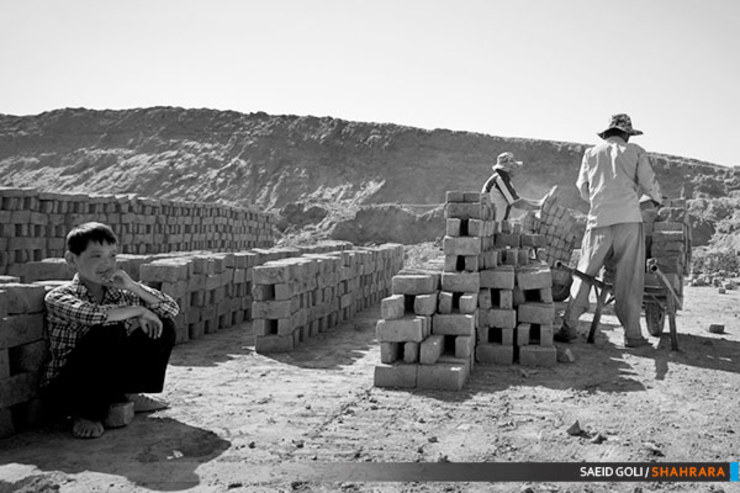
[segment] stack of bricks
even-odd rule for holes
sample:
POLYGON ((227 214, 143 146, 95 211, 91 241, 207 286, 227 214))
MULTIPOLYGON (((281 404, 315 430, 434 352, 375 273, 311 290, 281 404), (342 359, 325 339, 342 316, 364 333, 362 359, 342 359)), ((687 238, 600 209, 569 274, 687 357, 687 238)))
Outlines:
POLYGON ((352 317, 355 313, 386 294, 392 276, 399 270, 403 260, 403 246, 391 244, 369 249, 357 249, 322 254, 312 253, 300 256, 271 261, 252 269, 252 311, 253 327, 256 335, 255 348, 258 353, 266 353, 290 351, 309 338, 352 317))
POLYGON ((256 247, 270 247, 273 243, 273 215, 247 209, 204 203, 157 200, 129 195, 99 195, 48 193, 26 188, 0 188, 0 274, 5 274, 16 265, 39 261, 51 257, 62 257, 65 250, 65 236, 71 228, 84 222, 97 221, 109 224, 119 236, 122 253, 139 254, 192 250, 232 251, 256 247))
POLYGON ((0 437, 10 435, 17 429, 36 424, 40 418, 41 408, 38 397, 38 385, 42 366, 47 354, 47 345, 44 335, 45 318, 44 311, 44 299, 46 288, 40 285, 17 283, 18 278, 4 277, 0 282, 0 437))

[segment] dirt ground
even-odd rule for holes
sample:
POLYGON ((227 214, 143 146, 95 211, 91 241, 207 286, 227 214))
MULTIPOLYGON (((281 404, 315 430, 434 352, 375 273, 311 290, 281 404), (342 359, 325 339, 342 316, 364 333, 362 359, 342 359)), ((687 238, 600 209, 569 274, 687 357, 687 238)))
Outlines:
POLYGON ((583 336, 571 347, 578 360, 549 369, 477 366, 462 392, 374 389, 373 369, 380 359, 374 328, 379 312, 377 306, 361 312, 354 320, 320 334, 288 354, 256 355, 249 323, 174 348, 165 394, 172 408, 148 416, 138 415, 129 428, 107 431, 100 440, 79 441, 60 428, 25 432, 0 441, 0 492, 194 491, 201 492, 277 491, 412 492, 512 491, 559 492, 662 491, 681 492, 738 491, 737 483, 427 483, 364 482, 350 478, 341 482, 325 482, 314 473, 329 463, 391 462, 626 461, 737 461, 740 457, 740 335, 738 290, 719 295, 715 288, 685 288, 686 307, 677 317, 681 352, 671 352, 669 337, 649 337, 654 347, 627 351, 621 343, 623 333, 611 311, 604 318, 595 346, 584 340, 590 317, 584 316, 579 329, 583 336), (576 419, 588 434, 574 437, 565 432, 576 419), (706 329, 710 323, 725 324, 726 334, 710 334, 706 329), (592 438, 600 433, 605 440, 597 444, 592 438))

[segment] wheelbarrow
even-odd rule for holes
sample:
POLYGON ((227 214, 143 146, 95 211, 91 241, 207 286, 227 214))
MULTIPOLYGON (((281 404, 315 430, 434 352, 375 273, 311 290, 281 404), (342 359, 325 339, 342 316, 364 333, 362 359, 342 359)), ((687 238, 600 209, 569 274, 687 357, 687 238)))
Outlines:
MULTIPOLYGON (((677 294, 675 290, 659 267, 656 260, 651 258, 646 261, 647 271, 654 273, 659 285, 655 286, 644 285, 644 302, 646 322, 650 334, 654 336, 660 336, 663 331, 665 316, 668 315, 672 350, 678 351, 678 344, 675 315, 677 310, 682 308, 681 298, 677 294)), ((614 300, 612 284, 571 267, 560 261, 556 261, 554 266, 580 278, 594 288, 597 301, 587 340, 587 342, 593 344, 603 308, 614 300)))

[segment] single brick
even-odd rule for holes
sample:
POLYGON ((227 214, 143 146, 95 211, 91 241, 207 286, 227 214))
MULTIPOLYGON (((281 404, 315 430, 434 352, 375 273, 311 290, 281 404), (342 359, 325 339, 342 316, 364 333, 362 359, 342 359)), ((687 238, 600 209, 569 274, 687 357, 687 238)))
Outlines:
POLYGON ((491 222, 477 219, 470 219, 468 222, 468 235, 475 237, 482 237, 490 235, 489 231, 490 227, 491 222))
POLYGON ((549 367, 557 365, 557 350, 555 346, 528 345, 520 347, 519 353, 519 363, 524 366, 534 366, 549 367))
POLYGON ((468 191, 464 191, 466 192, 463 192, 463 201, 467 203, 477 203, 481 202, 481 192, 468 191))
POLYGON ((474 292, 478 292, 480 289, 480 277, 478 273, 452 273, 444 272, 442 275, 442 290, 446 291, 467 293, 474 292))
MULTIPOLYGON (((32 342, 14 347, 9 349, 10 359, 10 373, 14 375, 27 372, 35 372, 40 370, 47 358, 48 352, 48 345, 47 340, 43 339, 38 341, 32 342)), ((0 366, 2 366, 2 358, 0 355, 0 366)), ((0 373, 3 371, 0 367, 0 373)))
POLYGON ((0 380, 0 409, 9 407, 34 398, 38 395, 38 388, 39 372, 28 372, 18 374, 5 379, 0 380))
POLYGON ((441 356, 444 349, 444 335, 431 335, 421 342, 419 362, 424 365, 435 364, 441 356))
POLYGON ((262 354, 275 353, 291 351, 295 346, 293 336, 267 335, 269 336, 259 336, 255 337, 255 352, 262 354))
POLYGON ((488 215, 487 208, 479 203, 464 203, 453 202, 445 204, 445 218, 474 219, 485 219, 488 215))
POLYGON ((377 365, 374 370, 374 386, 386 388, 415 388, 417 385, 417 373, 420 365, 412 364, 396 364, 392 365, 377 365))
POLYGON ((403 357, 404 363, 410 364, 419 362, 419 350, 420 342, 407 342, 403 344, 403 357))
POLYGON ((475 343, 475 336, 456 336, 455 339, 455 358, 469 358, 474 355, 475 343))
POLYGON ((402 318, 405 313, 405 296, 400 294, 392 295, 381 300, 381 312, 380 314, 381 318, 389 320, 402 318))
POLYGON ((510 266, 500 266, 499 268, 480 271, 480 286, 485 288, 504 289, 513 289, 515 284, 515 274, 514 269, 510 266))
POLYGON ((2 290, 6 292, 5 297, 7 313, 8 315, 40 313, 44 311, 44 298, 47 290, 42 286, 30 284, 10 283, 2 284, 2 290))
POLYGON ((450 218, 446 220, 446 235, 452 237, 457 237, 461 236, 461 230, 462 220, 457 218, 450 218))
POLYGON ((259 318, 276 319, 283 318, 289 318, 293 312, 292 306, 293 300, 283 300, 281 301, 255 301, 252 305, 252 318, 259 318))
POLYGON ((464 191, 446 191, 446 203, 454 202, 458 202, 461 203, 465 201, 464 199, 465 193, 464 191))
POLYGON ((467 314, 471 314, 475 312, 477 308, 478 302, 478 295, 471 293, 467 293, 460 296, 459 303, 459 309, 460 313, 467 314))
POLYGON ((37 341, 43 339, 44 325, 44 315, 40 313, 36 314, 12 315, 0 319, 0 349, 13 347, 37 341))
POLYGON ((516 312, 515 310, 498 309, 490 309, 485 312, 484 320, 486 325, 490 327, 509 328, 515 328, 517 323, 516 312))
POLYGON ((397 275, 392 278, 392 294, 406 294, 410 295, 425 294, 436 292, 434 278, 430 275, 419 275, 407 274, 405 275, 397 275))
POLYGON ((480 290, 478 296, 478 305, 480 309, 485 310, 492 308, 492 301, 491 290, 487 288, 480 290))
POLYGON ((481 239, 478 237, 454 237, 446 236, 443 240, 443 250, 446 255, 477 255, 481 253, 481 239))
POLYGON ((425 315, 430 316, 437 312, 438 297, 438 293, 430 294, 416 295, 414 298, 414 313, 418 315, 425 315))
POLYGON ((475 319, 474 315, 464 314, 437 314, 432 317, 432 334, 437 335, 456 335, 469 336, 475 334, 475 319))
POLYGON ((454 294, 446 291, 441 291, 438 295, 438 312, 442 314, 448 314, 452 313, 454 294))
POLYGON ((521 347, 529 344, 531 337, 531 324, 527 323, 519 323, 516 328, 516 332, 515 337, 517 346, 521 347))
POLYGON ((517 234, 497 233, 495 235, 495 243, 496 248, 507 248, 505 247, 517 248, 521 246, 521 235, 517 234))
MULTIPOLYGON (((457 272, 461 270, 460 267, 459 260, 464 258, 457 255, 445 255, 444 259, 444 263, 443 272, 457 272)), ((461 261, 464 263, 464 260, 461 261)))
POLYGON ((464 257, 464 268, 466 272, 475 272, 479 271, 480 267, 480 255, 469 255, 464 257))
POLYGON ((446 357, 442 357, 435 365, 418 365, 417 387, 423 389, 446 390, 451 390, 458 391, 462 389, 469 375, 470 362, 466 360, 446 357))
POLYGON ((418 316, 392 320, 379 320, 376 325, 376 337, 381 342, 419 342, 423 341, 425 337, 429 335, 429 328, 428 317, 424 317, 418 316))
POLYGON ((550 303, 534 303, 529 302, 520 304, 517 308, 518 318, 520 322, 544 325, 552 325, 555 315, 554 304, 550 303))
POLYGON ((495 344, 479 344, 476 348, 476 361, 481 364, 512 365, 514 361, 514 345, 506 346, 495 344))
POLYGON ((516 278, 518 286, 523 290, 531 290, 536 289, 551 288, 552 284, 552 277, 550 267, 546 265, 532 265, 534 266, 520 267, 516 272, 516 278))

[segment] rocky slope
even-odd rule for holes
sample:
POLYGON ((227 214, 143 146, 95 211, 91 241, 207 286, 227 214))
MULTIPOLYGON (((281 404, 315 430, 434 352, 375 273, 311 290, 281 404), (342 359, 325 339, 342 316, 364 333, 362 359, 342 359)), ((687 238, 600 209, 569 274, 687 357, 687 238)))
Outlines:
MULTIPOLYGON (((263 209, 278 210, 295 203, 315 204, 345 216, 362 205, 387 203, 436 204, 443 202, 445 191, 456 189, 477 190, 490 173, 490 164, 497 154, 508 149, 526 163, 516 180, 522 195, 537 196, 557 183, 561 204, 584 212, 586 204, 579 199, 573 185, 585 144, 510 138, 437 129, 432 131, 398 125, 354 122, 326 117, 321 118, 165 107, 119 110, 62 109, 31 116, 0 115, 0 186, 30 186, 49 191, 127 193, 182 200, 216 201, 237 205, 255 205, 263 209)), ((707 198, 723 197, 740 188, 740 171, 681 157, 653 154, 654 167, 666 195, 707 198)), ((728 217, 711 217, 713 223, 728 217)))

